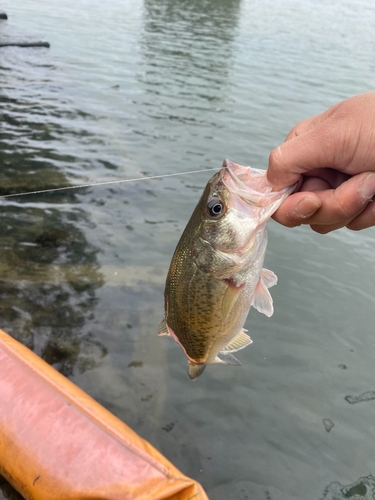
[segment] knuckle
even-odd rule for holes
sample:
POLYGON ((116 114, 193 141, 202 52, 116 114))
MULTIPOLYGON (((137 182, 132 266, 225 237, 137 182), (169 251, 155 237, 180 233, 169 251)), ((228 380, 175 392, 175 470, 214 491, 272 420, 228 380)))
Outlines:
POLYGON ((369 203, 365 209, 358 215, 349 222, 346 226, 349 230, 354 231, 359 231, 371 227, 375 226, 375 203, 369 203))
POLYGON ((352 222, 346 225, 346 226, 349 230, 354 231, 361 231, 359 230, 363 229, 359 224, 355 222, 352 222))
POLYGON ((351 220, 355 216, 364 209, 363 200, 361 204, 357 196, 355 196, 351 193, 341 192, 340 187, 332 192, 331 205, 333 209, 332 211, 334 215, 338 222, 351 220))
POLYGON ((339 216, 346 219, 349 218, 353 210, 353 208, 350 204, 346 205, 342 199, 341 198, 337 198, 336 201, 336 203, 338 215, 339 216))
POLYGON ((315 232, 323 235, 328 234, 332 230, 329 226, 317 225, 310 225, 311 229, 315 232))
POLYGON ((301 222, 297 222, 288 220, 289 221, 285 221, 284 226, 288 227, 289 228, 293 228, 301 226, 302 224, 301 222))
POLYGON ((293 139, 294 138, 310 130, 311 130, 312 123, 315 121, 315 117, 310 118, 302 120, 295 125, 290 131, 287 136, 287 140, 293 139))
POLYGON ((296 227, 301 225, 301 223, 300 221, 296 221, 292 219, 286 215, 278 214, 274 214, 272 217, 275 221, 284 226, 288 228, 291 228, 296 227))
POLYGON ((280 146, 278 146, 270 153, 269 158, 269 165, 270 167, 274 166, 278 167, 283 166, 282 153, 280 146))

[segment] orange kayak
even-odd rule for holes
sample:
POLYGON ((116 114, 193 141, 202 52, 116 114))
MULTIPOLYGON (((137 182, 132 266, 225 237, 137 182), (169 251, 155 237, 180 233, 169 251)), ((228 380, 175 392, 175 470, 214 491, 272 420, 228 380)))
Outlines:
POLYGON ((185 476, 154 448, 116 417, 31 351, 0 329, 0 472, 26 500, 181 500, 208 500, 203 488, 195 481, 185 476))

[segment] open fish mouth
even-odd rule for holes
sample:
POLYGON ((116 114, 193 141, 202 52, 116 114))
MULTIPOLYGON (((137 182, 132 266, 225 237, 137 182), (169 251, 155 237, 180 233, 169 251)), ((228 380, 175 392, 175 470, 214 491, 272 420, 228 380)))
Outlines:
POLYGON ((228 159, 223 162, 221 172, 222 180, 229 191, 239 196, 247 203, 257 207, 266 207, 282 197, 291 194, 295 185, 287 187, 280 191, 272 192, 272 186, 267 179, 265 170, 258 169, 240 165, 235 163, 228 159))

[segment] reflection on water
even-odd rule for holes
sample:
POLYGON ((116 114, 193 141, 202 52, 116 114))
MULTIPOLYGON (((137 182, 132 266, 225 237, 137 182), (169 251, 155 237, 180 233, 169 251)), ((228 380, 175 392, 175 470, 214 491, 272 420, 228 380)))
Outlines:
POLYGON ((234 42, 240 17, 241 0, 206 0, 202 1, 172 0, 144 0, 142 14, 143 28, 140 38, 141 65, 137 75, 138 84, 143 93, 138 97, 141 133, 159 141, 163 140, 168 149, 162 156, 158 149, 155 156, 160 158, 158 169, 164 171, 165 163, 170 170, 181 170, 182 164, 189 164, 190 168, 204 164, 215 166, 223 160, 224 156, 230 154, 230 150, 223 147, 223 153, 216 152, 213 145, 225 139, 224 128, 228 117, 227 112, 231 113, 230 90, 231 83, 230 78, 233 68, 234 42))
MULTIPOLYGON (((148 84, 148 91, 170 97, 171 103, 180 109, 183 117, 187 109, 206 109, 205 101, 215 101, 219 104, 222 97, 222 88, 226 87, 233 54, 233 43, 239 18, 239 11, 241 0, 176 0, 164 0, 160 1, 144 0, 144 34, 140 45, 148 62, 143 81, 148 84)), ((181 112, 175 116, 168 116, 169 119, 180 119, 181 112)), ((191 115, 190 120, 195 120, 191 115)), ((164 111, 170 108, 166 106, 164 111)))

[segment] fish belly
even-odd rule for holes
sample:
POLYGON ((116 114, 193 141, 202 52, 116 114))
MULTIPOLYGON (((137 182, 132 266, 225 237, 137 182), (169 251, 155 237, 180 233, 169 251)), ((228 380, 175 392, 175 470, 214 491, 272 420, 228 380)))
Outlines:
POLYGON ((253 263, 241 272, 236 275, 235 279, 239 282, 244 282, 245 284, 233 306, 225 321, 221 326, 221 335, 217 337, 211 349, 210 355, 206 362, 207 364, 216 363, 216 356, 242 331, 254 299, 255 291, 260 277, 260 273, 262 269, 263 259, 254 259, 253 263))

